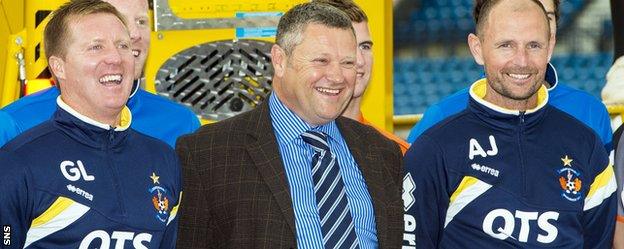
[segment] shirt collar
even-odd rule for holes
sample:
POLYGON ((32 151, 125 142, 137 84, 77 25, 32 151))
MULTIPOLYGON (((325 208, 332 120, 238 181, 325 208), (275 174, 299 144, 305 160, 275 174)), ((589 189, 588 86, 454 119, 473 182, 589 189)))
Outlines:
MULTIPOLYGON (((484 99, 487 89, 487 78, 483 78, 472 84, 469 91, 471 98, 480 104, 490 109, 500 113, 515 115, 519 115, 521 111, 515 110, 511 110, 501 107, 489 102, 484 99)), ((534 109, 526 110, 525 114, 529 114, 537 111, 543 108, 547 104, 548 100, 548 92, 545 86, 541 85, 538 91, 537 100, 538 104, 534 109)))
POLYGON ((550 87, 546 90, 550 91, 556 87, 558 83, 558 74, 555 67, 550 63, 548 63, 546 70, 545 76, 545 80, 549 83, 550 87))
MULTIPOLYGON (((86 116, 81 114, 71 107, 64 102, 61 98, 61 96, 58 96, 56 101, 58 106, 73 116, 86 123, 100 128, 106 130, 110 129, 111 126, 109 124, 105 124, 92 119, 86 116)), ((114 128, 115 131, 123 131, 127 130, 130 126, 132 118, 131 112, 127 106, 124 106, 121 112, 120 119, 120 126, 114 128)))
POLYGON ((269 109, 273 127, 275 131, 277 139, 286 143, 290 143, 297 139, 301 139, 300 135, 304 132, 310 130, 321 131, 328 135, 330 140, 336 140, 340 135, 338 128, 336 124, 335 120, 323 125, 318 126, 314 126, 307 123, 284 105, 276 94, 271 94, 269 98, 269 109))
POLYGON ((141 85, 145 80, 145 78, 139 78, 141 79, 134 80, 133 83, 133 87, 131 92, 129 96, 129 99, 132 99, 133 97, 139 89, 141 85))

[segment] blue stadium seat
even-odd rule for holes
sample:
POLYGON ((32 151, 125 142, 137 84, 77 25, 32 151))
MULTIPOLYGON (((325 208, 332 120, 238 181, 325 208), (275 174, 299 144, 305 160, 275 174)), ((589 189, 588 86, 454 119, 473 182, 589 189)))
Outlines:
MULTIPOLYGON (((397 45, 427 44, 441 42, 450 42, 455 41, 459 38, 463 41, 466 35, 474 30, 474 25, 472 17, 473 0, 423 0, 419 8, 412 11, 408 18, 410 22, 404 23, 395 22, 395 41, 397 45)), ((561 2, 560 11, 559 29, 562 30, 568 27, 586 4, 584 0, 567 0, 561 2)))

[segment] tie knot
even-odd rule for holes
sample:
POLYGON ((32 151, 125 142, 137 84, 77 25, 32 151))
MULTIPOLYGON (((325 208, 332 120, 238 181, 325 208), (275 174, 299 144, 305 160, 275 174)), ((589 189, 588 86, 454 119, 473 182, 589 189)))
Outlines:
POLYGON ((319 131, 314 131, 310 130, 301 134, 302 139, 308 144, 312 146, 314 150, 319 151, 329 151, 329 146, 327 140, 327 134, 324 133, 319 131))

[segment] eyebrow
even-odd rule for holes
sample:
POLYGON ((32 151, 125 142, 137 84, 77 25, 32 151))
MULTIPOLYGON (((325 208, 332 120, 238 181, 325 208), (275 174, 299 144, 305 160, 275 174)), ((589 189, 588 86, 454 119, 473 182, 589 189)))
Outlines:
POLYGON ((498 45, 506 43, 517 43, 513 40, 511 39, 507 39, 505 40, 501 40, 494 43, 494 45, 498 45))
POLYGON ((369 40, 365 41, 364 41, 358 44, 359 45, 366 45, 364 44, 372 46, 373 44, 373 42, 369 40))

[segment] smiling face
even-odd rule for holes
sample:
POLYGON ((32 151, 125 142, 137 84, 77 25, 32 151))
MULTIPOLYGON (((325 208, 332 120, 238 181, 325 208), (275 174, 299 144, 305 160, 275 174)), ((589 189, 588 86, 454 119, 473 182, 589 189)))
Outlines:
POLYGON ((128 99, 134 77, 134 59, 131 49, 131 43, 128 31, 124 25, 116 16, 106 13, 101 13, 71 18, 68 22, 68 41, 63 58, 53 56, 49 58, 50 67, 60 82, 61 92, 61 97, 65 103, 80 113, 97 121, 109 124, 116 122, 116 118, 128 99))
POLYGON ((148 54, 148 50, 150 43, 150 31, 147 0, 104 0, 112 5, 123 15, 127 22, 131 40, 132 42, 132 51, 135 58, 135 79, 141 78, 148 54))
POLYGON ((485 99, 490 102, 508 109, 524 109, 536 106, 536 93, 543 81, 547 64, 551 55, 550 42, 549 38, 550 32, 547 19, 539 6, 529 1, 503 1, 495 6, 490 13, 480 37, 470 34, 469 39, 469 45, 477 63, 484 65, 488 82, 488 87, 485 99))
POLYGON ((365 22, 353 23, 353 27, 356 35, 356 39, 358 47, 357 54, 357 68, 356 66, 357 75, 355 88, 353 98, 362 97, 370 81, 373 63, 373 59, 372 48, 373 44, 368 26, 368 21, 363 21, 365 22))
POLYGON ((310 125, 320 125, 330 122, 340 115, 347 105, 352 97, 356 78, 356 41, 352 31, 348 29, 331 28, 320 24, 311 23, 306 26, 303 33, 301 42, 295 46, 291 54, 287 55, 277 44, 272 49, 273 62, 275 70, 274 91, 283 103, 310 125))

